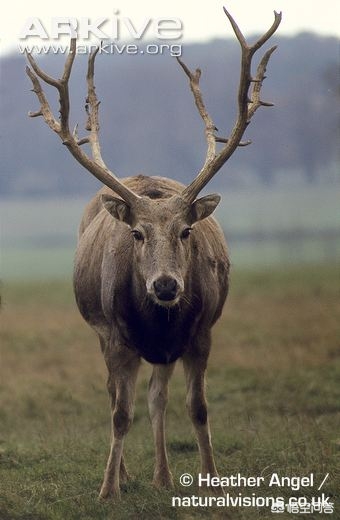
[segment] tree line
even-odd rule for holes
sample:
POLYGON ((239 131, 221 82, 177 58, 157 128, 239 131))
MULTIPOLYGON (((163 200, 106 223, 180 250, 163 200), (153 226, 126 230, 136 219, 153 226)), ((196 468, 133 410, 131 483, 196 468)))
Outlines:
MULTIPOLYGON (((297 176, 304 182, 316 182, 328 178, 329 172, 336 170, 338 162, 339 120, 338 43, 336 38, 304 33, 293 37, 276 37, 278 48, 269 65, 263 90, 264 99, 274 102, 276 107, 261 109, 248 128, 246 137, 252 140, 252 145, 238 150, 213 182, 221 189, 250 178, 259 183, 273 183, 286 175, 297 176)), ((197 115, 185 76, 174 58, 169 55, 103 55, 96 58, 96 78, 97 94, 101 102, 100 110, 102 154, 110 168, 121 177, 140 173, 171 177, 188 183, 200 167, 205 156, 205 142, 202 123, 197 115)), ((1 59, 1 78, 2 174, 0 178, 0 192, 2 196, 83 195, 92 193, 96 188, 96 182, 72 161, 56 136, 45 127, 42 118, 31 120, 26 113, 38 107, 25 74, 25 60, 23 56, 11 55, 1 59)), ((238 42, 228 39, 182 46, 182 58, 192 70, 198 66, 202 69, 201 84, 207 106, 222 136, 226 136, 233 125, 237 106, 237 86, 240 62, 238 42)), ((86 56, 78 56, 74 68, 71 85, 72 120, 79 123, 80 137, 86 120, 84 105, 86 94, 86 56)), ((55 75, 62 70, 64 56, 48 55, 37 58, 44 69, 55 75)), ((51 92, 50 103, 57 110, 55 93, 51 92)))

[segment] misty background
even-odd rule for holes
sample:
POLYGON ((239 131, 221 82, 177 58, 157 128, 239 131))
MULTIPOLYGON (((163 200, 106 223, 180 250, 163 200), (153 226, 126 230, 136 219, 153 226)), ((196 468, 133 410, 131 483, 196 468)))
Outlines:
MULTIPOLYGON (((307 262, 335 262, 340 255, 339 105, 340 101, 338 43, 336 38, 301 32, 298 36, 273 38, 279 47, 270 60, 261 99, 275 103, 275 107, 258 109, 244 137, 252 140, 252 145, 238 150, 208 186, 205 192, 220 192, 223 197, 217 213, 230 246, 232 263, 237 266, 254 267, 307 262)), ((25 57, 16 54, 1 58, 1 117, 2 169, 0 181, 2 236, 2 278, 70 276, 78 224, 85 204, 101 185, 79 166, 41 118, 29 119, 27 112, 38 110, 38 103, 25 72, 25 57)), ((97 55, 95 80, 98 97, 101 101, 100 111, 102 155, 109 167, 120 177, 137 174, 160 175, 189 183, 203 164, 206 150, 203 125, 197 112, 186 77, 174 58, 168 55, 103 55, 97 55)), ((240 60, 239 44, 231 38, 183 46, 182 58, 191 69, 202 68, 201 86, 206 106, 222 136, 228 135, 235 121, 240 60)), ((79 137, 84 136, 87 58, 79 55, 75 61, 70 83, 72 124, 79 123, 79 137)), ((60 76, 65 58, 60 55, 36 56, 40 66, 51 75, 60 76)), ((56 114, 57 94, 47 85, 45 91, 56 114)))

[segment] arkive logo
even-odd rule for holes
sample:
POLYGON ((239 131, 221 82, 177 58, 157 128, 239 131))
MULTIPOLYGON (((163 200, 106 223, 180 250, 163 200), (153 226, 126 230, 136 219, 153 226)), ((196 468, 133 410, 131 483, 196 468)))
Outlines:
POLYGON ((122 38, 133 40, 140 40, 145 37, 149 39, 164 40, 179 40, 183 35, 183 23, 179 18, 175 17, 145 18, 141 21, 132 20, 131 17, 121 16, 119 10, 115 9, 112 17, 100 17, 93 19, 86 17, 74 18, 76 17, 52 17, 48 27, 37 17, 31 17, 26 20, 19 34, 19 40, 26 40, 33 37, 45 40, 57 40, 62 36, 67 36, 87 40, 93 36, 101 40, 119 40, 122 38))

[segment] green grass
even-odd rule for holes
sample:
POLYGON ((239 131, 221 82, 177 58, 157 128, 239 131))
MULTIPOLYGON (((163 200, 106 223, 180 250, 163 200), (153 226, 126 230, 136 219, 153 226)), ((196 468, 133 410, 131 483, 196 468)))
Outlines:
MULTIPOLYGON (((286 178, 287 185, 275 183, 271 186, 253 184, 247 188, 232 189, 222 194, 222 201, 216 211, 216 215, 225 232, 234 264, 242 268, 259 268, 264 265, 269 266, 283 266, 305 263, 337 262, 340 257, 339 210, 339 183, 335 181, 321 184, 300 184, 298 180, 299 176, 297 171, 293 179, 286 178)), ((73 260, 77 237, 77 231, 84 209, 90 198, 20 198, 1 201, 0 209, 1 231, 1 272, 4 279, 43 279, 68 277, 72 272, 73 260)))
MULTIPOLYGON (((126 459, 133 478, 123 490, 121 502, 100 502, 97 497, 109 448, 109 403, 105 388, 106 372, 95 334, 82 321, 74 304, 71 281, 46 281, 4 285, 1 336, 0 416, 0 520, 157 519, 222 518, 243 519, 277 517, 268 510, 251 508, 171 508, 171 497, 197 494, 196 486, 186 489, 179 486, 179 476, 186 471, 196 476, 199 470, 198 455, 191 426, 185 410, 184 377, 179 363, 171 382, 167 422, 169 456, 176 487, 175 491, 156 491, 151 484, 153 465, 153 446, 147 413, 146 392, 150 368, 145 362, 140 373, 137 391, 135 420, 126 442, 126 459)), ((289 496, 313 496, 326 473, 331 474, 323 489, 337 505, 332 518, 340 518, 340 409, 339 270, 330 265, 279 270, 233 272, 230 297, 223 315, 214 332, 214 343, 209 365, 207 389, 216 462, 221 476, 239 473, 246 476, 267 476, 274 472, 282 476, 315 474, 316 486, 297 492, 286 487, 274 491, 265 486, 260 488, 230 489, 231 495, 246 494, 289 496)), ((309 518, 313 516, 300 514, 297 518, 309 518)), ((284 514, 279 518, 294 518, 284 514)))
MULTIPOLYGON (((291 238, 267 238, 263 240, 253 239, 244 241, 235 237, 228 241, 229 248, 234 265, 241 269, 259 269, 265 265, 271 268, 285 266, 294 267, 294 265, 303 263, 307 265, 323 262, 329 263, 336 262, 340 257, 340 242, 337 235, 325 236, 321 233, 320 236, 307 237, 298 235, 291 238)), ((1 256, 3 278, 9 280, 48 280, 52 278, 68 278, 72 272, 76 243, 72 245, 36 246, 18 245, 18 247, 4 247, 1 256)))

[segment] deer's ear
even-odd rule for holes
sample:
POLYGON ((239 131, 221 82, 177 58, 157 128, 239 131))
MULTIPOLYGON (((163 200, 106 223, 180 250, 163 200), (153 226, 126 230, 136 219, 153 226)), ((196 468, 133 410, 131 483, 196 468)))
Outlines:
POLYGON ((211 194, 198 199, 192 203, 190 211, 192 223, 202 220, 211 215, 217 206, 221 199, 220 195, 216 194, 211 194))
POLYGON ((130 206, 123 200, 117 197, 106 194, 101 195, 101 200, 104 207, 111 215, 112 217, 129 225, 131 225, 132 217, 130 206))

